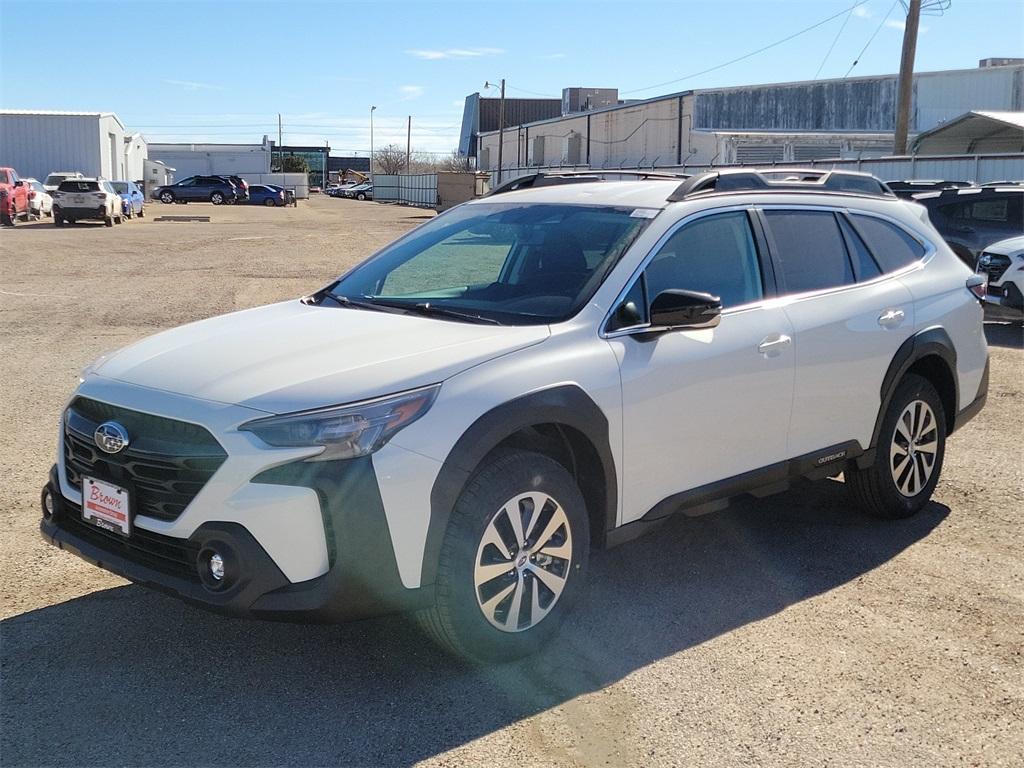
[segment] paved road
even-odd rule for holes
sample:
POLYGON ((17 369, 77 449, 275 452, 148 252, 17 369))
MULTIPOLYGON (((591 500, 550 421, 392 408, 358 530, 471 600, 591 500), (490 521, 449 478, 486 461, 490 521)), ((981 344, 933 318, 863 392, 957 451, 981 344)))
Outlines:
POLYGON ((79 367, 106 349, 175 323, 303 293, 418 221, 416 211, 349 201, 316 200, 294 211, 198 208, 210 224, 134 222, 113 229, 28 226, 0 233, 0 329, 6 363, 0 381, 0 416, 12 436, 2 444, 0 563, 3 765, 372 765, 496 763, 523 765, 1019 765, 1024 763, 1024 575, 1021 524, 1024 358, 1020 329, 991 324, 992 392, 987 410, 951 440, 945 473, 934 503, 912 520, 884 524, 861 517, 848 504, 840 482, 825 481, 697 519, 676 518, 650 536, 593 558, 591 586, 557 643, 537 657, 487 669, 464 665, 436 651, 401 616, 341 626, 299 626, 222 618, 124 582, 43 544, 36 533, 37 494, 51 459, 55 421, 79 367))

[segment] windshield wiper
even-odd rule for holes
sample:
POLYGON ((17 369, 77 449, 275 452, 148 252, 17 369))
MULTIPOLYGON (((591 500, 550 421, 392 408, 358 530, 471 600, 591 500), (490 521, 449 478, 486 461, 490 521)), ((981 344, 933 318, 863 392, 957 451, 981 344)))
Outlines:
POLYGON ((425 302, 409 302, 397 300, 382 299, 378 297, 366 297, 375 305, 400 309, 426 316, 444 317, 465 322, 485 324, 502 325, 498 320, 477 314, 465 312, 454 309, 425 302))
POLYGON ((389 312, 392 308, 382 305, 363 299, 353 299, 343 295, 335 294, 326 290, 318 298, 321 300, 327 298, 335 302, 338 306, 342 307, 382 312, 389 312))

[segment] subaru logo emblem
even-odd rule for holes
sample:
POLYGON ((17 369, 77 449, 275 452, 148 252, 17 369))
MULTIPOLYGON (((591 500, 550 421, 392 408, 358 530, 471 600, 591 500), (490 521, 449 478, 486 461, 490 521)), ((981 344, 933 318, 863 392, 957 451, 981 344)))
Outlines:
POLYGON ((97 427, 94 433, 94 440, 98 448, 108 454, 114 454, 120 452, 129 445, 129 436, 126 429, 121 425, 114 421, 107 421, 97 427))

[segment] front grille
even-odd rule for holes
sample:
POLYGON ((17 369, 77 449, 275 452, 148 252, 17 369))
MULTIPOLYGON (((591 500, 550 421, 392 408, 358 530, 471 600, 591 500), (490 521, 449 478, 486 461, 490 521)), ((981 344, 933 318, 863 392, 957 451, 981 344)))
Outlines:
POLYGON ((209 431, 197 425, 126 409, 85 398, 76 398, 65 412, 63 448, 67 481, 79 491, 83 475, 115 483, 129 489, 133 516, 139 514, 165 521, 175 521, 228 456, 209 431), (127 430, 130 439, 129 446, 117 454, 108 454, 98 449, 93 436, 98 425, 109 420, 117 421, 127 430))
POLYGON ((978 266, 978 272, 987 274, 990 282, 998 282, 1009 267, 1011 263, 1011 259, 1007 256, 1001 254, 983 253, 979 259, 978 266))
POLYGON ((110 553, 160 572, 199 583, 196 563, 200 545, 187 539, 169 537, 133 526, 129 537, 105 530, 82 519, 80 506, 63 498, 62 513, 55 519, 58 526, 79 538, 110 553))

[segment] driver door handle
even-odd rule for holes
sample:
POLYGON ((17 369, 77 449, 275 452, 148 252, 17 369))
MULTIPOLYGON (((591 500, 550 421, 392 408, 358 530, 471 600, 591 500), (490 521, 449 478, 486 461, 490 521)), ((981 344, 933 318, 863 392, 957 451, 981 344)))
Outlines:
POLYGON ((767 337, 760 342, 757 348, 759 353, 769 356, 779 355, 786 347, 792 344, 792 338, 784 334, 774 334, 767 337))

